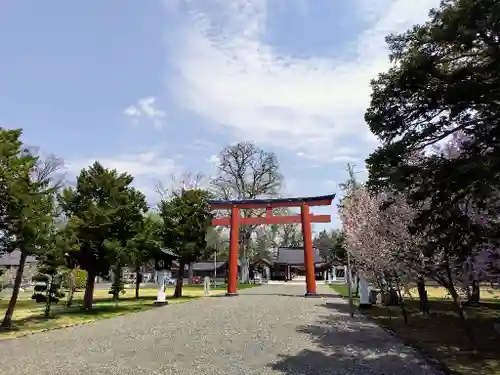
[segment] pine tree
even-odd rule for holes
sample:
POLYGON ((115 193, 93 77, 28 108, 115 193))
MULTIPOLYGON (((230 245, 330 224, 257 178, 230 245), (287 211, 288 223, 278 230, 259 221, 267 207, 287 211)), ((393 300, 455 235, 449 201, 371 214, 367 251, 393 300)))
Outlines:
POLYGON ((62 276, 59 272, 59 268, 62 264, 61 259, 58 254, 50 253, 46 254, 39 267, 37 275, 32 278, 37 283, 34 288, 34 293, 31 297, 38 303, 45 303, 44 317, 50 317, 52 303, 58 303, 65 295, 61 290, 62 276))

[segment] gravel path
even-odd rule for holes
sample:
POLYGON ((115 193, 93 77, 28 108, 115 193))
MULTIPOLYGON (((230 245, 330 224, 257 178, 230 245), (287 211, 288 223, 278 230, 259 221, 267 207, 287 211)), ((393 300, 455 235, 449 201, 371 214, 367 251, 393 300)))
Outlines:
MULTIPOLYGON (((141 313, 104 320, 90 324, 33 335, 0 343, 0 374, 5 375, 94 374, 149 375, 157 374, 244 375, 296 374, 300 375, 339 374, 413 374, 432 375, 440 373, 426 366, 413 351, 397 342, 384 331, 360 318, 350 319, 345 301, 335 297, 303 298, 304 286, 266 285, 260 287, 241 291, 240 296, 206 298, 187 303, 162 307, 141 313)), ((318 285, 320 294, 331 292, 325 285, 318 285)))

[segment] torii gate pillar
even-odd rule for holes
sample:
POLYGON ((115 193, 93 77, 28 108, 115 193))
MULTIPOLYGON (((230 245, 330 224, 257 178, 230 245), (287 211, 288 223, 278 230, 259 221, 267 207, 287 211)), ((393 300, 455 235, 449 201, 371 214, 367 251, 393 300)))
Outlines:
POLYGON ((306 277, 306 296, 316 296, 315 266, 314 259, 312 239, 312 232, 311 219, 309 211, 309 206, 305 204, 301 206, 301 214, 302 228, 304 247, 304 261, 306 277))
POLYGON ((312 229, 311 225, 313 222, 322 223, 327 223, 331 221, 331 215, 314 215, 310 213, 310 206, 330 206, 335 196, 335 194, 325 196, 302 198, 242 200, 227 201, 211 200, 209 203, 213 210, 225 209, 231 212, 230 217, 213 219, 212 225, 219 225, 230 226, 230 242, 228 271, 227 296, 237 296, 238 272, 238 256, 239 226, 246 224, 284 224, 301 223, 304 242, 304 262, 306 277, 306 297, 312 297, 317 295, 316 288, 314 257, 312 239, 312 229), (300 215, 285 216, 273 216, 272 209, 280 207, 300 207, 301 211, 300 215), (240 209, 266 209, 266 216, 258 217, 240 218, 240 209))
POLYGON ((227 288, 227 296, 233 296, 237 295, 238 271, 238 253, 239 231, 240 211, 238 207, 231 207, 230 228, 230 240, 229 263, 229 268, 228 266, 229 274, 227 288))

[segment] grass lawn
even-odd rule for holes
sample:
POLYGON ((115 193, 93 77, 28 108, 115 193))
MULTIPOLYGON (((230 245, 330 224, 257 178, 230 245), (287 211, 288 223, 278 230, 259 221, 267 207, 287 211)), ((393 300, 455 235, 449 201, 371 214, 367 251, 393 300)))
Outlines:
MULTIPOLYGON (((348 289, 347 284, 329 284, 330 288, 334 290, 335 292, 339 294, 343 297, 347 298, 348 296, 348 289)), ((359 300, 359 298, 354 296, 354 290, 352 290, 353 296, 353 300, 359 300)))
MULTIPOLYGON (((432 316, 426 317, 420 314, 418 307, 418 298, 413 297, 406 299, 406 306, 409 313, 409 323, 405 326, 400 307, 373 306, 371 310, 366 310, 362 312, 381 326, 389 329, 409 344, 421 350, 430 356, 441 361, 456 374, 467 375, 500 375, 500 347, 499 343, 500 335, 493 327, 493 322, 499 322, 500 316, 500 292, 481 288, 482 300, 479 307, 466 307, 466 313, 474 333, 475 338, 474 349, 470 349, 459 320, 454 312, 452 302, 443 288, 433 287, 427 288, 432 316)), ((343 285, 331 285, 332 289, 343 296, 347 296, 347 288, 343 285)))
MULTIPOLYGON (((44 304, 39 304, 31 299, 31 293, 22 293, 19 298, 15 309, 13 322, 15 329, 7 331, 0 331, 0 340, 8 339, 22 336, 33 333, 80 324, 146 310, 153 308, 158 289, 144 288, 140 290, 140 299, 135 299, 135 289, 126 289, 125 294, 121 295, 118 302, 113 301, 107 290, 97 289, 94 294, 94 311, 86 312, 81 309, 84 291, 74 293, 74 307, 66 308, 64 299, 58 304, 52 305, 52 317, 48 318, 43 317, 44 304)), ((204 295, 203 285, 184 285, 182 298, 167 298, 169 304, 184 303, 204 295)), ((0 302, 0 314, 4 314, 11 296, 5 296, 0 302)), ((211 295, 225 293, 225 287, 211 288, 211 295)), ((167 286, 167 296, 173 294, 174 286, 167 286)), ((256 286, 257 285, 242 284, 237 287, 243 289, 256 286)))

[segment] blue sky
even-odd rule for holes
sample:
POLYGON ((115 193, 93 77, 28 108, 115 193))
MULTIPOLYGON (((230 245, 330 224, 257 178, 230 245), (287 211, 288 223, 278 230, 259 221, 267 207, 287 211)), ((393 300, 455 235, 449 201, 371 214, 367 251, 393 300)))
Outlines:
POLYGON ((369 102, 369 80, 389 67, 384 37, 391 32, 402 31, 414 24, 425 21, 430 8, 438 5, 439 0, 353 0, 346 2, 327 0, 92 0, 73 2, 59 0, 37 1, 18 0, 2 3, 0 15, 0 125, 6 127, 22 127, 25 131, 25 141, 65 159, 69 176, 98 158, 106 166, 129 172, 136 176, 136 184, 154 201, 154 183, 159 180, 169 183, 171 174, 177 175, 186 171, 212 175, 214 157, 226 144, 248 139, 279 156, 286 184, 284 196, 321 195, 339 191, 338 184, 346 178, 346 162, 354 163, 362 171, 365 156, 377 145, 363 120, 363 114, 369 102))

